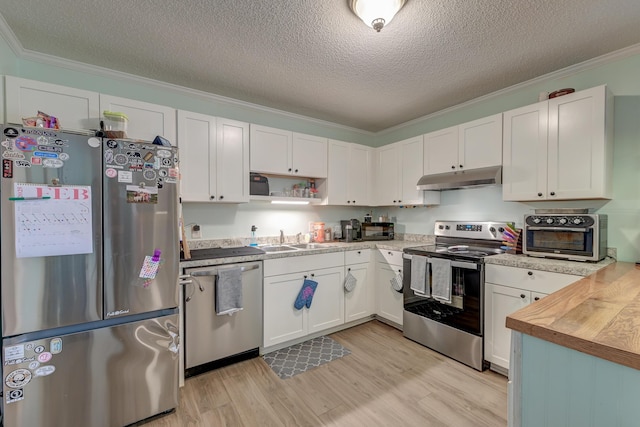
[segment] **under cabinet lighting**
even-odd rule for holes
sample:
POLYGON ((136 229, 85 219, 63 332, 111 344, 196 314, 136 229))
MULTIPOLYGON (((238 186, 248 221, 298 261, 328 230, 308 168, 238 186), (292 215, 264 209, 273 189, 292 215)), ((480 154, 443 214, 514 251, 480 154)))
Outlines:
POLYGON ((308 205, 309 203, 309 201, 305 201, 283 200, 274 200, 270 202, 273 204, 281 204, 300 205, 308 205))

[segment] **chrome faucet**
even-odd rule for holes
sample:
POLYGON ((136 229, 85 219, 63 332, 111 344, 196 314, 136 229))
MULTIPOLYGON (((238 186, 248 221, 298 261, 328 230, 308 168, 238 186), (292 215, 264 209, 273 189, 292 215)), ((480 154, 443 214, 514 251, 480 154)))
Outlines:
POLYGON ((300 241, 302 233, 300 232, 299 231, 296 235, 296 243, 299 244, 300 244, 300 241))
POLYGON ((283 230, 280 230, 280 243, 281 245, 284 244, 284 234, 283 230))

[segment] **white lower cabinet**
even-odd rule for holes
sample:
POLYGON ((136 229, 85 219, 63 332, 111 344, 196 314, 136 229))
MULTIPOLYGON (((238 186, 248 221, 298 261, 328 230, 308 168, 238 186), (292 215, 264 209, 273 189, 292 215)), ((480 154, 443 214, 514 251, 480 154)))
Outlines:
POLYGON ((402 326, 403 322, 403 294, 394 290, 391 285, 391 281, 398 273, 402 273, 402 252, 386 250, 377 250, 375 266, 376 310, 378 316, 391 322, 397 326, 402 326))
POLYGON ((310 334, 344 324, 344 293, 343 289, 344 273, 344 253, 332 253, 271 260, 264 260, 264 309, 263 343, 265 348, 300 338, 310 334), (305 278, 315 280, 318 284, 314 294, 310 308, 295 309, 294 303, 303 285, 305 278))
POLYGON ((484 348, 485 360, 491 363, 492 368, 509 369, 511 330, 506 328, 505 324, 507 316, 524 307, 582 278, 581 276, 504 266, 486 265, 485 276, 485 344, 484 348))
POLYGON ((345 276, 349 273, 355 277, 356 283, 354 289, 350 292, 345 291, 345 323, 362 319, 373 315, 375 310, 375 290, 372 285, 371 280, 372 275, 371 250, 368 249, 345 252, 345 276))

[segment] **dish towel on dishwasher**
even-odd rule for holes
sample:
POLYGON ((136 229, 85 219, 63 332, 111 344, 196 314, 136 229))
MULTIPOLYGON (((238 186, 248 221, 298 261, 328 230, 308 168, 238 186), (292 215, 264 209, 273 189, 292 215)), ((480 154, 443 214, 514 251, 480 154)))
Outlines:
POLYGON ((305 279, 298 295, 294 303, 294 308, 298 310, 302 309, 305 305, 308 308, 310 308, 314 294, 318 284, 315 280, 305 279))
POLYGON ((232 314, 243 309, 242 276, 242 267, 236 267, 238 268, 219 269, 215 286, 216 295, 215 303, 216 315, 232 314))
POLYGON ((433 298, 439 301, 450 303, 451 301, 451 292, 452 288, 451 279, 451 264, 450 260, 437 258, 431 258, 430 261, 432 268, 431 288, 432 286, 431 294, 433 298))
POLYGON ((416 255, 412 255, 411 262, 411 282, 410 287, 416 295, 428 297, 430 294, 430 287, 428 270, 427 257, 416 255))

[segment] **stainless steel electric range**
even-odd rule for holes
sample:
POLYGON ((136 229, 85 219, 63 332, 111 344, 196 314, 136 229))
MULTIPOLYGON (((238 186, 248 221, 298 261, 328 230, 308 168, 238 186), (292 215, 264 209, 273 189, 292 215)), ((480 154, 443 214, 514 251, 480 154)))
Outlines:
POLYGON ((488 366, 484 359, 484 257, 503 253, 502 244, 506 222, 452 221, 435 221, 436 244, 404 249, 404 268, 403 285, 404 305, 403 322, 404 336, 478 370, 485 370, 488 366))

